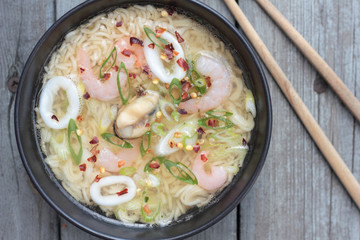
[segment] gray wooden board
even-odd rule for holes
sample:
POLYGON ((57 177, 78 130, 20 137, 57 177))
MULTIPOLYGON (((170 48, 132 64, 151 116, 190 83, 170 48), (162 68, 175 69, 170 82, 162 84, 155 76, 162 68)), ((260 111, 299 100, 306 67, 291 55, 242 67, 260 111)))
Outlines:
MULTIPOLYGON (((266 71, 272 98, 274 118, 271 148, 266 162, 261 174, 253 188, 241 203, 238 217, 236 209, 213 227, 189 239, 360 239, 360 218, 359 211, 333 173, 268 72, 266 71)), ((41 197, 32 186, 20 160, 14 136, 13 115, 13 105, 14 95, 7 90, 7 80, 13 76, 19 76, 27 58, 39 38, 51 24, 74 6, 82 2, 74 0, 36 0, 19 1, 2 0, 0 4, 0 17, 2 21, 0 28, 0 70, 0 108, 1 112, 0 125, 1 134, 0 145, 2 154, 0 172, 0 181, 4 184, 0 198, 0 239, 97 239, 80 230, 58 216, 41 197)), ((314 81, 320 77, 310 64, 253 0, 241 0, 239 4, 316 119, 357 178, 360 179, 360 126, 329 87, 320 95, 314 91, 314 81)), ((337 1, 333 0, 291 0, 287 1, 272 0, 273 4, 277 7, 330 65, 350 89, 360 98, 360 2, 356 0, 337 1)), ((203 0, 208 4, 234 22, 230 13, 221 0, 203 0)))

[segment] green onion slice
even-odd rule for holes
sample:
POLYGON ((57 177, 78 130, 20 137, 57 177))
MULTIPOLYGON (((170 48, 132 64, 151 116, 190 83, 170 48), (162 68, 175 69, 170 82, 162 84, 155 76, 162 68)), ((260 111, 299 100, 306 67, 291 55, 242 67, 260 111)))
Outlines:
POLYGON ((126 148, 133 148, 132 144, 124 140, 113 134, 109 133, 102 133, 101 136, 103 139, 110 143, 119 147, 126 148), (114 137, 118 140, 125 142, 121 145, 111 140, 111 138, 112 138, 114 137))
POLYGON ((154 161, 158 160, 159 165, 164 164, 167 170, 177 179, 186 183, 193 184, 191 185, 198 184, 198 183, 197 179, 195 175, 187 166, 182 163, 178 162, 173 162, 163 157, 158 156, 153 158, 146 164, 143 171, 148 173, 154 170, 148 165, 153 161, 154 161))
POLYGON ((169 94, 173 103, 177 106, 178 106, 178 105, 181 101, 182 91, 182 87, 181 83, 178 78, 173 78, 169 86, 169 90, 168 88, 169 94), (174 86, 174 85, 179 89, 180 93, 178 98, 176 100, 174 97, 171 92, 174 86))
POLYGON ((129 176, 133 175, 136 171, 136 168, 134 167, 125 167, 121 168, 121 169, 119 173, 121 175, 129 176))
POLYGON ((162 123, 155 122, 151 124, 151 129, 154 133, 158 135, 163 136, 166 134, 163 129, 166 126, 164 125, 166 124, 162 123))
POLYGON ((142 138, 140 146, 140 152, 143 158, 145 154, 146 154, 150 147, 151 143, 151 130, 150 130, 146 132, 145 133, 142 138), (147 146, 145 149, 144 145, 144 141, 147 137, 147 146))
POLYGON ((198 120, 198 125, 199 125, 205 128, 216 129, 226 129, 230 128, 234 126, 234 123, 227 119, 226 117, 234 115, 233 114, 233 113, 225 111, 219 110, 211 110, 205 113, 210 116, 198 120), (225 124, 222 126, 217 126, 213 127, 208 125, 207 122, 207 121, 211 119, 216 119, 225 124), (221 116, 217 115, 218 113, 222 114, 221 116))
POLYGON ((207 91, 207 86, 206 82, 201 76, 195 69, 194 65, 195 65, 194 61, 191 61, 187 60, 188 64, 190 61, 189 68, 187 75, 189 77, 190 81, 195 87, 196 90, 202 94, 205 94, 207 91))
POLYGON ((150 197, 146 196, 146 192, 144 191, 142 196, 143 202, 141 209, 141 213, 143 218, 146 222, 152 222, 159 213, 160 211, 161 204, 161 200, 160 198, 154 201, 159 203, 156 205, 156 209, 149 209, 152 211, 149 214, 149 215, 144 211, 144 207, 147 203, 149 207, 149 203, 150 197))
POLYGON ((180 114, 178 111, 174 110, 171 114, 172 118, 177 122, 179 121, 181 115, 180 114))
POLYGON ((112 56, 113 58, 113 63, 111 65, 105 72, 109 71, 114 65, 116 61, 117 57, 117 54, 116 47, 114 47, 110 54, 107 58, 103 63, 100 68, 99 77, 102 80, 104 76, 104 73, 103 75, 102 70, 112 56), (113 57, 113 54, 115 50, 115 57, 113 57))
POLYGON ((144 27, 144 30, 146 35, 152 43, 153 43, 158 47, 163 50, 164 48, 157 43, 150 37, 151 35, 155 36, 159 41, 165 45, 167 45, 170 43, 164 39, 160 37, 156 37, 156 34, 156 33, 149 28, 148 27, 144 27))
POLYGON ((123 105, 125 105, 127 104, 130 97, 131 90, 130 83, 129 75, 124 63, 125 62, 121 62, 119 69, 117 73, 117 83, 119 94, 121 98, 123 105), (121 87, 119 75, 123 68, 126 74, 128 86, 128 93, 126 98, 124 98, 121 87))
POLYGON ((75 119, 70 119, 68 126, 68 144, 71 155, 77 165, 79 165, 81 161, 81 158, 83 153, 81 137, 79 136, 77 132, 78 128, 74 120, 75 119), (78 142, 80 146, 78 153, 76 154, 74 149, 73 148, 70 143, 71 135, 72 132, 74 132, 76 136, 78 142))
POLYGON ((195 87, 199 93, 200 92, 201 94, 205 94, 207 90, 207 88, 206 81, 202 78, 198 78, 200 79, 196 79, 194 83, 195 87))

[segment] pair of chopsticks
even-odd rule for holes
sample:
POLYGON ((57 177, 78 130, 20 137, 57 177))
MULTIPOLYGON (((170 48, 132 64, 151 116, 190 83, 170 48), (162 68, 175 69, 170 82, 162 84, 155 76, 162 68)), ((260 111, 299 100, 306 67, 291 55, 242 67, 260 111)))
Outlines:
MULTIPOLYGON (((360 185, 336 150, 310 112, 288 79, 254 29, 238 5, 234 0, 224 0, 235 17, 248 38, 255 48, 270 72, 297 114, 300 119, 326 159, 358 207, 360 209, 360 185)), ((358 120, 360 122, 360 103, 357 99, 336 74, 328 65, 301 35, 271 3, 267 0, 256 0, 261 7, 262 7, 303 53, 333 89, 358 120)))

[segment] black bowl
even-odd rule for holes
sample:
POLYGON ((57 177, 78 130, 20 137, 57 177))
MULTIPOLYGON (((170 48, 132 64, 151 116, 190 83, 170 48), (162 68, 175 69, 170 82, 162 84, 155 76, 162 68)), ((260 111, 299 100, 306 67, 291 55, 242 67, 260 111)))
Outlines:
POLYGON ((183 238, 199 232, 213 225, 234 209, 249 190, 257 177, 264 163, 270 141, 272 113, 269 92, 265 77, 254 51, 243 35, 239 33, 237 29, 222 16, 208 6, 194 0, 159 0, 155 1, 149 0, 92 0, 84 3, 74 8, 57 21, 43 36, 33 50, 24 68, 20 81, 16 98, 15 111, 15 130, 18 147, 24 165, 33 183, 40 193, 54 209, 70 222, 82 229, 100 237, 112 239, 116 238, 131 239, 170 239, 183 238), (44 156, 39 145, 35 124, 36 120, 34 110, 41 85, 40 80, 44 65, 48 60, 50 55, 62 40, 66 33, 77 26, 83 21, 99 13, 115 7, 126 7, 135 3, 143 5, 152 4, 161 7, 170 5, 175 6, 178 11, 188 15, 207 27, 215 34, 224 41, 233 54, 239 66, 243 69, 245 81, 248 87, 253 91, 257 109, 257 115, 250 145, 250 149, 245 159, 245 163, 241 170, 235 177, 231 184, 220 193, 212 203, 200 210, 192 209, 193 216, 190 220, 183 217, 180 221, 168 226, 151 228, 143 224, 138 226, 127 226, 116 220, 106 217, 74 200, 64 189, 54 176, 51 170, 44 162, 44 156))

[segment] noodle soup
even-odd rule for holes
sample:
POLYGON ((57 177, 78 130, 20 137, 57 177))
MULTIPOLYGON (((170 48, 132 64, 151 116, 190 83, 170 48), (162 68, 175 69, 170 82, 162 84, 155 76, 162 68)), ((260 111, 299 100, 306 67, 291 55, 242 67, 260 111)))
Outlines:
POLYGON ((247 88, 242 77, 242 73, 224 43, 195 21, 170 9, 159 9, 152 6, 135 6, 125 9, 119 8, 105 14, 98 15, 66 35, 61 45, 52 55, 43 75, 43 85, 36 110, 41 147, 46 156, 45 160, 65 189, 78 201, 89 206, 99 206, 107 216, 114 216, 121 221, 128 223, 138 222, 162 225, 166 225, 176 220, 191 208, 204 206, 230 182, 239 170, 246 155, 256 112, 253 95, 247 88))

